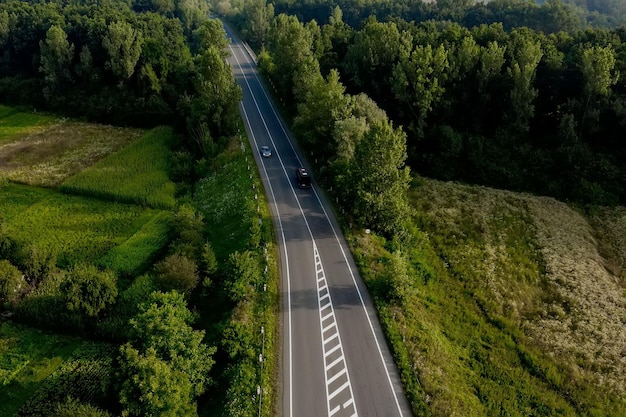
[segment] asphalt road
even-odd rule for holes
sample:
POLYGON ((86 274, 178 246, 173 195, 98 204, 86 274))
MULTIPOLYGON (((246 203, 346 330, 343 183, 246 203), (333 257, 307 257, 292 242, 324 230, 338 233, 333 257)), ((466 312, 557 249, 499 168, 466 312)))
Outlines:
POLYGON ((371 301, 328 203, 313 179, 313 188, 298 189, 295 179, 295 169, 307 165, 284 124, 256 72, 256 65, 247 48, 226 28, 227 34, 232 40, 230 62, 235 78, 244 91, 240 109, 250 143, 263 180, 275 226, 280 254, 282 284, 281 289, 282 304, 281 337, 282 345, 279 414, 288 417, 411 416, 410 408, 400 384, 397 371, 383 335, 371 301), (274 154, 269 158, 262 158, 258 150, 263 145, 270 146, 274 154))

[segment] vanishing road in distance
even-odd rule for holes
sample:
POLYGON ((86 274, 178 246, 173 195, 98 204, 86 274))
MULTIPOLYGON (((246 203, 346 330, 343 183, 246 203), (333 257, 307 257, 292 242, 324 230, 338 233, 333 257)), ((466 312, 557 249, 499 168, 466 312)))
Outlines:
POLYGON ((315 184, 309 189, 301 189, 296 185, 295 172, 298 167, 308 167, 259 78, 254 60, 248 48, 225 26, 228 35, 232 40, 229 59, 235 78, 244 92, 240 110, 265 188, 273 218, 280 252, 281 292, 281 333, 282 347, 280 367, 279 415, 287 417, 337 417, 412 416, 391 354, 387 346, 371 300, 355 265, 344 238, 327 201, 315 184), (259 149, 263 145, 271 147, 272 156, 261 158, 259 149))

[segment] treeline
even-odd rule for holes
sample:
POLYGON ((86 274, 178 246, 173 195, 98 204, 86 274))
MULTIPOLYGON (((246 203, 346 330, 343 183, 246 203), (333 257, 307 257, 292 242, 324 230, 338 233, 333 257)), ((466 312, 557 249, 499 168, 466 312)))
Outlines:
MULTIPOLYGON (((272 2, 277 14, 283 13, 296 15, 301 21, 315 20, 321 24, 328 22, 328 17, 333 8, 338 6, 343 10, 345 22, 353 27, 358 27, 362 21, 370 16, 375 16, 382 21, 398 18, 408 21, 422 22, 429 20, 447 20, 459 23, 467 27, 501 22, 507 30, 517 27, 524 26, 548 33, 581 29, 588 27, 618 27, 626 23, 626 3, 622 0, 589 1, 585 0, 498 0, 485 1, 465 0, 412 1, 404 0, 391 1, 373 0, 314 0, 306 1, 276 0, 272 2)), ((216 10, 222 14, 240 11, 246 8, 249 3, 239 0, 216 2, 216 10)))
MULTIPOLYGON (((567 31, 579 29, 592 24, 609 24, 606 20, 602 20, 597 13, 592 16, 587 10, 565 3, 560 0, 549 0, 538 6, 533 0, 497 0, 486 2, 476 2, 472 0, 446 0, 425 2, 421 1, 340 0, 332 1, 325 0, 296 2, 285 0, 278 0, 271 2, 277 14, 283 13, 295 15, 302 21, 316 20, 320 24, 328 23, 329 16, 334 7, 339 7, 343 12, 344 21, 352 27, 360 27, 362 21, 373 15, 382 21, 391 20, 398 18, 408 21, 422 22, 429 20, 446 20, 459 23, 467 27, 502 22, 506 29, 522 26, 526 26, 547 33, 554 33, 562 30, 567 31)), ((217 3, 216 7, 221 13, 242 11, 249 7, 249 3, 235 0, 230 3, 224 2, 217 3)))
POLYGON ((191 148, 204 151, 207 144, 235 131, 239 93, 229 69, 223 62, 226 41, 220 22, 207 20, 207 5, 202 2, 163 2, 141 1, 130 3, 101 0, 93 2, 38 2, 14 1, 0 3, 0 96, 5 103, 25 105, 74 117, 83 117, 93 121, 115 124, 147 127, 162 124, 173 124, 191 139, 191 148))
MULTIPOLYGON (((624 30, 597 29, 547 35, 525 27, 506 31, 502 24, 482 25, 468 29, 456 23, 431 21, 418 24, 400 19, 384 22, 369 17, 358 30, 344 23, 340 7, 334 9, 327 24, 320 26, 314 21, 305 24, 303 34, 295 38, 292 26, 282 23, 297 17, 271 16, 272 8, 261 1, 248 6, 242 11, 241 30, 264 45, 260 63, 275 81, 280 95, 287 97, 286 103, 298 103, 304 97, 299 90, 315 84, 316 73, 302 68, 313 65, 298 61, 300 53, 292 52, 308 49, 321 74, 332 74, 336 68, 346 91, 353 95, 364 92, 386 111, 396 125, 402 125, 407 133, 408 165, 422 175, 448 180, 456 180, 548 195, 581 202, 614 203, 626 201, 624 165, 626 150, 622 139, 625 135, 626 84, 620 77, 626 65, 623 53, 626 34, 624 30), (266 25, 254 25, 246 16, 268 16, 266 25), (285 52, 285 39, 289 39, 290 52, 285 52), (301 75, 292 78, 295 67, 301 75)), ((325 153, 333 139, 328 128, 310 148, 325 153)), ((295 115, 300 109, 294 104, 290 111, 295 115)))

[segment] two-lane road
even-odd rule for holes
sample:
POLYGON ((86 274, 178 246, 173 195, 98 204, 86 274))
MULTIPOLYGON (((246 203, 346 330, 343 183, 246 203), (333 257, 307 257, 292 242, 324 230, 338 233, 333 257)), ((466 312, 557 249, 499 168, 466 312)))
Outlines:
POLYGON ((327 202, 314 183, 312 189, 297 189, 294 173, 297 167, 307 166, 284 125, 257 74, 255 62, 239 40, 226 28, 232 40, 230 62, 235 77, 244 92, 240 109, 266 191, 277 234, 280 253, 282 285, 282 349, 280 398, 279 411, 282 416, 292 417, 411 416, 410 408, 400 384, 397 370, 386 344, 370 298, 356 268, 340 230, 327 202), (270 145, 274 154, 269 158, 261 158, 258 151, 261 145, 270 145))

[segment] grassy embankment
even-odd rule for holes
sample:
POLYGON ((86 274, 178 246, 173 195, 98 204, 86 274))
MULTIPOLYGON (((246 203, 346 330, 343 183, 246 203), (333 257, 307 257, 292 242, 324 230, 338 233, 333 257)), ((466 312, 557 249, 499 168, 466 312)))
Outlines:
POLYGON ((599 210, 589 217, 555 200, 489 189, 423 180, 422 184, 412 188, 411 195, 415 227, 407 244, 394 244, 372 235, 351 233, 349 239, 363 275, 375 299, 381 320, 393 347, 415 415, 459 416, 625 416, 626 365, 623 360, 626 350, 624 276, 620 269, 624 266, 626 214, 625 210, 599 210))

